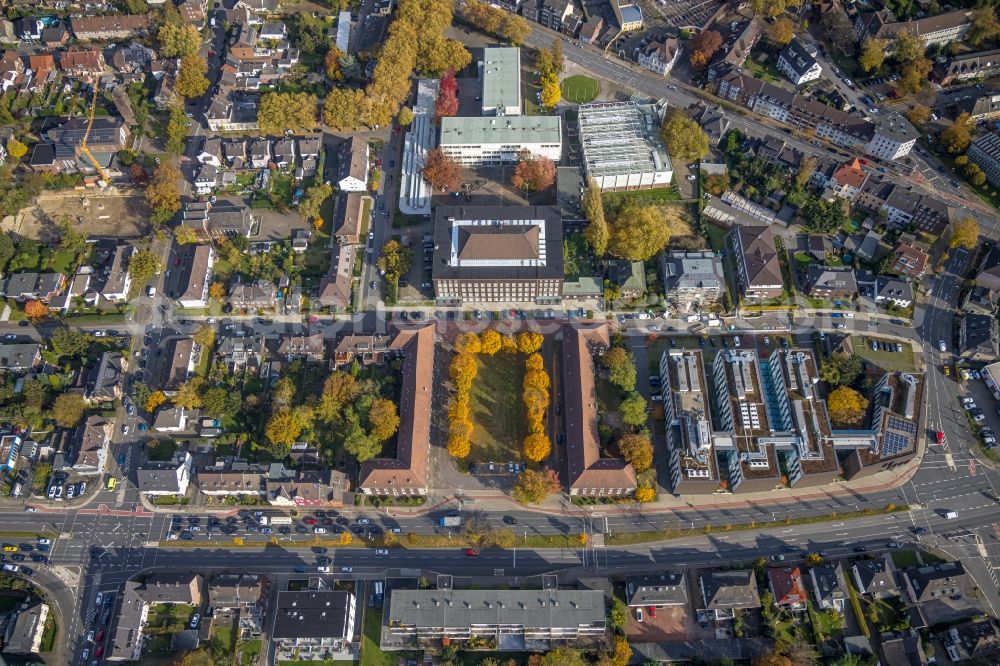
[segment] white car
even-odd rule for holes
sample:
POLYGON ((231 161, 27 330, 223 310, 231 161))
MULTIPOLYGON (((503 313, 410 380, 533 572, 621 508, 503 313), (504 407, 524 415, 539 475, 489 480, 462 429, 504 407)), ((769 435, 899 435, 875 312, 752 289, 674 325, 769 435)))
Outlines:
POLYGON ((193 629, 198 627, 201 618, 200 614, 196 613, 191 617, 190 623, 190 627, 193 629))
POLYGON ((847 328, 846 324, 841 323, 837 323, 833 325, 835 329, 837 329, 842 330, 847 328))
POLYGON ((147 289, 147 294, 149 298, 151 298, 155 297, 157 292, 155 286, 149 286, 147 289))
POLYGON ((105 332, 103 331, 95 331, 91 334, 95 337, 105 337, 105 332))
POLYGON ((854 313, 850 312, 845 312, 844 315, 845 318, 849 319, 853 319, 854 317, 854 313))
POLYGON ((948 351, 948 347, 946 342, 943 339, 938 341, 939 351, 943 353, 948 351))
POLYGON ((331 568, 328 566, 318 566, 317 568, 317 572, 320 573, 331 573, 331 568))
POLYGON ((36 542, 40 545, 51 545, 51 540, 47 538, 39 538, 36 542))
POLYGON ((974 399, 970 397, 966 396, 962 396, 960 399, 961 402, 966 405, 970 404, 974 404, 974 399))

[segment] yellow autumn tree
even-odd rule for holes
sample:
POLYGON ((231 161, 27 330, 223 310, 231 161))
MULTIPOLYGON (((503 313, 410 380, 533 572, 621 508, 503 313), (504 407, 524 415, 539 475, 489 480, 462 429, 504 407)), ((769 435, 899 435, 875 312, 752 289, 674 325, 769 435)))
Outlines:
POLYGON ((523 450, 525 457, 534 462, 539 462, 543 460, 548 456, 551 449, 551 444, 549 438, 543 433, 537 432, 533 432, 525 438, 523 445, 523 450))
POLYGON ((555 107, 559 102, 561 98, 561 93, 558 78, 556 74, 552 73, 544 76, 541 80, 541 105, 546 108, 550 109, 555 107))
POLYGON ((541 347, 543 340, 543 336, 539 333, 532 331, 522 331, 516 335, 517 348, 519 352, 526 354, 531 354, 538 351, 541 347))
POLYGON ((339 537, 340 544, 345 546, 351 544, 353 540, 351 533, 347 531, 345 531, 340 534, 340 539, 339 537))
POLYGON ((457 459, 464 459, 469 455, 471 448, 470 440, 456 435, 453 435, 448 438, 447 445, 447 449, 450 455, 457 459))
POLYGON ((655 491, 651 488, 641 487, 636 490, 635 495, 636 502, 647 503, 654 501, 656 497, 655 491))
POLYGON ((161 391, 155 391, 148 396, 145 406, 146 411, 150 413, 154 412, 156 408, 166 402, 166 395, 161 391))
POLYGON ((457 353, 462 354, 468 353, 473 354, 479 354, 482 348, 479 336, 474 332, 467 332, 460 335, 456 338, 454 346, 457 353))
POLYGON ((544 370, 544 361, 539 353, 533 353, 528 356, 525 362, 525 366, 527 371, 540 370, 544 370))
POLYGON ((499 332, 493 329, 488 329, 479 334, 480 352, 490 356, 494 355, 502 349, 502 337, 499 332))
POLYGON ((827 404, 830 417, 835 423, 852 424, 860 422, 864 416, 867 405, 862 395, 857 391, 849 387, 844 386, 836 389, 829 394, 827 404))
POLYGON ((468 392, 478 372, 477 362, 474 354, 468 353, 455 355, 449 367, 449 376, 455 384, 456 390, 460 393, 468 392))
POLYGON ((449 422, 469 420, 470 414, 468 396, 464 394, 458 394, 454 399, 448 409, 448 416, 449 422))
POLYGON ((505 335, 502 339, 501 351, 504 353, 517 353, 518 351, 517 343, 514 337, 509 335, 505 335))

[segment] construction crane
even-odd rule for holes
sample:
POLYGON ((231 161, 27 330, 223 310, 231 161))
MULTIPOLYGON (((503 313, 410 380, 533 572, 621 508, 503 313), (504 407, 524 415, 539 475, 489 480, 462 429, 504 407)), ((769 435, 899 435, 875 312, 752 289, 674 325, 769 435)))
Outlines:
POLYGON ((84 136, 79 146, 80 151, 87 157, 100 176, 105 185, 110 185, 110 177, 100 164, 89 148, 87 143, 92 127, 94 120, 99 88, 96 81, 93 85, 93 95, 91 104, 88 113, 88 117, 87 124, 84 136))

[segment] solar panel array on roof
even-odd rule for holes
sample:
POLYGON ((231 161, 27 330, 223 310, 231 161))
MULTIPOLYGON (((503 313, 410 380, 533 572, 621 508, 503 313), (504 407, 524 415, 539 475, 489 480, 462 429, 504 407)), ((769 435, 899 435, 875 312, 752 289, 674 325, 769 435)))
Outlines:
POLYGON ((915 423, 891 416, 887 420, 886 426, 887 426, 882 438, 881 454, 884 458, 896 455, 905 451, 912 446, 916 433, 917 427, 915 423))

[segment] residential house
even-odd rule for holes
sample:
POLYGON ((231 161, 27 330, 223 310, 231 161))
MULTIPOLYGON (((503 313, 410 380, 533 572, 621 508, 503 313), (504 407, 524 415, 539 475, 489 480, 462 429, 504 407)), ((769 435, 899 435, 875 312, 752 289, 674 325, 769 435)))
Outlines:
POLYGON ((887 220, 890 225, 904 228, 911 226, 917 230, 924 231, 935 236, 942 235, 952 219, 952 209, 938 199, 925 195, 920 195, 897 186, 892 191, 881 208, 889 214, 887 220))
POLYGON ((907 308, 911 306, 913 302, 913 293, 912 284, 894 277, 882 276, 877 276, 875 283, 875 302, 882 305, 887 306, 891 305, 900 308, 907 308))
POLYGON ((794 128, 811 131, 818 137, 846 149, 860 151, 886 161, 892 161, 907 155, 914 145, 919 134, 903 117, 892 114, 882 114, 870 121, 828 106, 817 100, 792 93, 780 87, 754 77, 734 66, 719 68, 716 77, 719 96, 794 128))
POLYGON ((210 164, 203 164, 198 170, 193 182, 197 194, 202 195, 209 194, 218 186, 218 168, 210 164))
POLYGON ((382 364, 386 356, 390 354, 390 340, 386 336, 378 334, 369 335, 365 334, 348 334, 339 340, 334 350, 334 361, 337 366, 343 366, 357 361, 363 365, 382 364))
POLYGON ((972 286, 966 293, 962 303, 962 309, 966 312, 972 312, 991 316, 995 314, 997 309, 998 293, 981 286, 972 286))
POLYGON ((910 603, 920 604, 936 600, 961 596, 970 592, 971 587, 961 561, 954 561, 908 568, 902 573, 910 603))
POLYGON ((71 459, 67 460, 74 473, 82 475, 97 475, 103 472, 112 431, 112 423, 99 415, 91 415, 76 429, 71 459))
POLYGON ((72 47, 60 53, 59 64, 60 68, 66 75, 74 77, 99 77, 107 69, 102 50, 98 48, 86 48, 72 47))
POLYGON ((932 77, 944 86, 971 79, 980 78, 992 78, 1000 68, 1000 49, 962 53, 948 57, 942 62, 936 63, 932 77))
POLYGON ((195 367, 195 342, 190 338, 176 338, 167 342, 160 387, 168 396, 174 394, 179 387, 187 381, 195 367))
POLYGON ((264 577, 259 575, 241 574, 224 574, 213 577, 209 582, 207 588, 209 605, 215 609, 245 609, 260 605, 264 586, 264 577))
POLYGON ((82 41, 98 41, 123 40, 148 35, 153 25, 149 14, 139 14, 131 15, 117 14, 115 15, 74 16, 69 19, 70 29, 77 40, 82 41))
POLYGON ((775 604, 788 610, 795 611, 805 610, 808 600, 801 572, 799 566, 785 566, 781 567, 770 567, 767 571, 768 583, 774 599, 775 604))
POLYGON ((777 62, 777 68, 792 84, 798 86, 819 79, 823 69, 816 60, 816 51, 814 46, 806 46, 797 39, 792 39, 779 54, 777 62))
POLYGON ((274 310, 276 306, 277 288, 273 283, 263 280, 258 280, 246 283, 236 282, 230 287, 229 302, 234 310, 255 312, 265 310, 274 310))
POLYGON ((642 29, 643 25, 643 18, 641 8, 629 0, 611 0, 610 5, 622 32, 632 32, 642 29))
POLYGON ((711 106, 703 103, 699 103, 693 107, 692 117, 701 127, 709 137, 711 146, 717 146, 723 137, 728 134, 731 124, 727 116, 725 110, 721 105, 711 106))
POLYGON ((975 281, 976 285, 995 291, 1000 291, 1000 243, 993 243, 978 266, 975 281))
POLYGON ((689 312, 706 310, 712 305, 720 301, 726 289, 726 284, 722 260, 711 251, 695 252, 675 251, 664 253, 661 265, 665 292, 671 305, 681 312, 689 312))
POLYGON ((208 292, 211 281, 216 254, 212 245, 187 245, 180 250, 183 254, 181 266, 182 272, 178 282, 179 286, 178 302, 182 307, 191 308, 208 307, 208 292))
POLYGON ((638 57, 638 62, 640 66, 655 72, 663 76, 667 76, 679 59, 682 49, 681 45, 678 39, 671 37, 667 37, 659 39, 655 39, 640 50, 638 57))
POLYGON ((0 343, 0 368, 16 372, 25 372, 32 369, 41 363, 41 345, 37 343, 18 343, 0 343))
MULTIPOLYGON (((180 451, 172 462, 148 462, 140 466, 137 470, 137 486, 139 491, 145 495, 185 495, 190 483, 192 463, 191 454, 186 451, 180 451)), ((184 601, 177 601, 172 603, 191 603, 184 601)), ((167 601, 160 601, 157 603, 171 603, 167 601)), ((178 589, 175 593, 180 594, 182 590, 178 589)))
POLYGON ((970 620, 948 628, 944 633, 943 642, 949 657, 953 662, 961 662, 965 661, 987 663, 990 658, 995 659, 1000 651, 1000 625, 995 618, 986 617, 970 620))
POLYGON ((396 454, 394 458, 376 458, 362 463, 359 474, 359 490, 368 495, 393 496, 415 496, 428 494, 432 392, 434 387, 434 364, 435 332, 433 324, 416 327, 397 328, 390 347, 403 356, 402 381, 399 405, 400 424, 397 433, 396 454))
POLYGON ((123 381, 128 368, 128 361, 121 353, 114 351, 106 351, 100 355, 99 362, 89 371, 84 396, 88 402, 95 403, 121 399, 123 381))
POLYGON ((573 648, 601 646, 607 638, 605 597, 602 590, 560 589, 532 590, 456 589, 450 585, 447 589, 406 590, 395 588, 388 600, 386 630, 382 634, 381 647, 384 651, 411 650, 430 638, 436 642, 448 637, 461 636, 477 640, 496 640, 497 635, 519 649, 529 644, 545 651, 560 646, 573 648))
POLYGON ((899 275, 906 276, 911 278, 918 279, 923 276, 929 261, 929 255, 922 250, 908 243, 898 242, 894 250, 892 271, 899 275))
POLYGON ((270 504, 277 506, 330 506, 342 504, 344 494, 348 489, 345 473, 327 468, 318 470, 286 469, 281 463, 274 463, 269 468, 264 483, 265 497, 270 504))
POLYGON ((1000 117, 1000 95, 990 94, 978 96, 969 101, 966 107, 972 120, 978 121, 994 120, 1000 117))
POLYGON ((880 641, 883 655, 887 664, 906 664, 910 666, 924 666, 929 663, 923 647, 923 641, 919 635, 909 635, 895 638, 887 638, 880 641))
POLYGON ((16 603, 15 607, 6 618, 6 630, 3 636, 4 642, 3 653, 4 657, 23 657, 33 661, 41 652, 50 610, 49 605, 29 596, 20 603, 16 603))
POLYGON ((352 136, 342 147, 340 158, 340 171, 337 186, 341 192, 367 192, 368 182, 369 160, 369 147, 366 141, 360 137, 352 136))
POLYGON ((342 193, 338 196, 334 216, 334 236, 340 244, 358 244, 363 242, 362 235, 362 229, 367 227, 370 222, 370 217, 365 217, 366 207, 370 213, 371 199, 366 195, 355 192, 342 193))
POLYGON ((834 609, 839 613, 843 613, 846 605, 847 591, 841 567, 838 563, 824 564, 811 567, 809 573, 815 606, 820 610, 834 609))
POLYGON ((106 280, 100 290, 100 295, 110 302, 119 303, 128 300, 131 288, 131 276, 128 270, 128 260, 136 248, 131 245, 117 245, 115 251, 106 280))
POLYGON ((761 607, 755 573, 751 570, 705 571, 699 576, 699 585, 704 609, 698 611, 712 619, 719 620, 733 619, 735 610, 747 610, 761 607))
POLYGON ((233 138, 222 140, 222 148, 225 161, 227 167, 235 171, 240 171, 247 168, 247 144, 245 139, 241 138, 233 138))
POLYGON ((30 271, 16 273, 10 274, 2 284, 3 295, 7 298, 11 298, 22 303, 31 300, 37 300, 47 304, 65 289, 66 279, 63 274, 51 272, 41 273, 30 271))
POLYGON ((23 60, 21 56, 17 51, 8 49, 4 51, 0 60, 0 89, 4 92, 11 89, 15 89, 23 83, 25 70, 23 60))
POLYGON ((899 596, 899 592, 894 576, 894 569, 890 554, 885 554, 869 559, 857 559, 851 567, 852 578, 857 591, 861 594, 877 599, 899 596))
POLYGON ((331 247, 330 265, 326 275, 321 279, 318 296, 315 302, 321 307, 328 308, 332 311, 342 311, 350 306, 352 298, 353 269, 356 256, 356 248, 351 245, 343 245, 338 243, 331 247))
POLYGON ((806 293, 813 298, 838 299, 852 299, 858 295, 858 287, 856 282, 853 267, 829 267, 817 264, 809 264, 806 271, 805 284, 806 293))
POLYGON ((294 358, 303 357, 309 360, 320 361, 324 358, 325 350, 324 338, 322 332, 310 335, 287 335, 282 337, 277 349, 277 354, 290 360, 294 358))
POLYGON ((341 656, 353 654, 351 647, 356 629, 356 597, 353 591, 325 589, 313 589, 298 591, 279 591, 273 611, 273 623, 268 633, 275 650, 275 660, 325 660, 332 655, 341 656))
POLYGON ((134 41, 128 44, 119 45, 113 51, 110 63, 112 67, 122 74, 130 74, 143 73, 150 70, 152 62, 156 59, 156 52, 152 49, 134 41))
POLYGON ((202 26, 206 17, 206 5, 200 0, 183 0, 177 4, 178 11, 186 22, 198 26, 202 26))
POLYGON ((149 606, 137 593, 137 589, 143 586, 143 582, 127 581, 124 586, 124 592, 121 599, 119 614, 114 629, 110 632, 109 641, 106 652, 106 660, 111 661, 139 661, 143 645, 143 631, 147 623, 149 606))
POLYGON ((258 98, 250 94, 235 91, 233 86, 220 86, 213 95, 205 112, 206 123, 212 131, 219 132, 225 131, 244 132, 252 132, 258 129, 257 117, 258 105, 258 98))
POLYGON ((152 427, 153 430, 159 432, 181 432, 187 429, 189 419, 186 408, 180 407, 172 407, 170 408, 161 408, 156 414, 152 427))
POLYGON ((974 361, 986 361, 991 362, 997 360, 999 351, 998 346, 998 324, 996 319, 990 315, 971 313, 966 313, 962 318, 959 330, 959 346, 957 352, 961 358, 974 361))
POLYGON ((38 54, 28 55, 28 67, 33 73, 32 79, 33 87, 37 89, 46 83, 55 70, 55 60, 51 54, 38 54))
POLYGON ((136 123, 134 112, 132 108, 130 99, 127 92, 123 86, 115 86, 111 93, 111 97, 117 113, 122 119, 123 123, 127 126, 134 126, 136 123))
POLYGON ((532 7, 531 0, 524 6, 525 18, 536 21, 549 28, 558 32, 563 32, 569 18, 573 15, 574 5, 572 0, 542 0, 540 8, 532 7))
POLYGON ((278 41, 287 39, 288 35, 287 27, 283 22, 277 21, 275 22, 266 22, 261 25, 258 35, 259 39, 270 41, 278 41))
POLYGON ((852 161, 843 163, 836 168, 825 185, 834 196, 854 202, 867 182, 869 175, 862 166, 859 159, 856 158, 852 161))
POLYGON ((227 335, 221 338, 215 353, 221 362, 232 372, 237 373, 246 368, 252 368, 259 369, 266 355, 265 342, 263 335, 242 331, 243 335, 227 335))
POLYGON ((69 34, 66 23, 60 20, 56 20, 44 28, 41 36, 41 40, 44 45, 49 48, 57 48, 65 45, 69 39, 69 34))
POLYGON ((722 46, 715 54, 708 71, 708 80, 714 80, 722 73, 732 68, 741 68, 753 49, 760 40, 764 33, 764 23, 756 17, 738 24, 730 30, 720 26, 718 31, 727 36, 722 46))
POLYGON ((729 244, 733 251, 737 270, 737 277, 740 290, 745 299, 771 299, 780 297, 783 292, 783 282, 779 260, 771 227, 767 226, 752 226, 740 224, 734 227, 727 236, 729 244))
POLYGON ((182 214, 182 220, 185 225, 203 231, 206 235, 214 237, 224 236, 228 237, 241 236, 248 238, 254 233, 260 221, 252 215, 249 207, 225 202, 214 203, 194 201, 187 204, 182 214))
POLYGON ((172 72, 166 72, 156 80, 156 86, 153 99, 158 109, 165 111, 169 111, 180 99, 175 90, 176 82, 176 74, 172 72))
POLYGON ((594 356, 601 354, 610 347, 610 330, 607 324, 578 326, 574 323, 563 326, 563 373, 564 411, 569 493, 576 496, 627 496, 633 494, 637 486, 635 470, 631 464, 620 458, 603 457, 597 433, 597 407, 594 356))
POLYGON ((581 42, 591 44, 596 43, 604 26, 603 18, 599 15, 592 15, 582 26, 578 37, 581 42))
POLYGON ((13 23, 15 35, 22 41, 33 42, 40 41, 44 27, 44 23, 38 18, 34 16, 29 16, 22 18, 16 19, 13 23))
POLYGON ((265 138, 260 138, 250 143, 250 156, 251 166, 256 169, 265 168, 270 163, 272 158, 271 149, 271 143, 269 139, 265 138))
POLYGON ((198 481, 199 491, 203 494, 211 496, 264 496, 264 481, 266 477, 267 467, 262 465, 251 465, 242 461, 231 461, 230 463, 201 468, 198 474, 198 481))
POLYGON ((136 590, 140 598, 149 604, 201 606, 204 580, 203 575, 192 573, 154 573, 147 578, 136 590))
POLYGON ((280 169, 286 169, 295 164, 296 155, 295 150, 296 141, 290 137, 285 137, 275 142, 274 147, 274 164, 280 169))
POLYGON ((618 290, 619 297, 625 299, 634 299, 643 296, 646 290, 644 263, 640 261, 633 262, 626 260, 608 260, 606 271, 608 281, 618 290))
POLYGON ((13 22, 4 18, 0 20, 0 44, 17 44, 19 40, 13 22))
POLYGON ((893 12, 885 10, 860 13, 854 24, 855 41, 860 45, 867 39, 886 39, 887 49, 897 34, 904 32, 920 38, 925 47, 948 44, 950 42, 962 40, 971 26, 968 10, 953 11, 904 22, 897 22, 893 12))
POLYGON ((680 571, 659 574, 637 575, 627 576, 625 583, 626 602, 630 608, 687 608, 687 588, 684 573, 680 571))
POLYGON ((222 150, 223 142, 221 138, 217 137, 207 137, 203 139, 201 147, 196 155, 196 159, 203 165, 210 165, 218 168, 222 168, 222 150))

